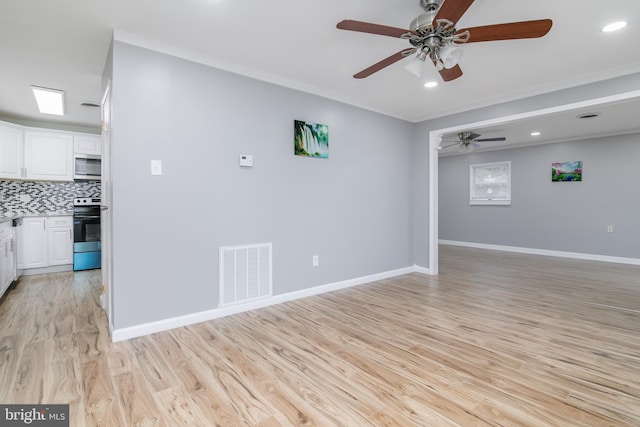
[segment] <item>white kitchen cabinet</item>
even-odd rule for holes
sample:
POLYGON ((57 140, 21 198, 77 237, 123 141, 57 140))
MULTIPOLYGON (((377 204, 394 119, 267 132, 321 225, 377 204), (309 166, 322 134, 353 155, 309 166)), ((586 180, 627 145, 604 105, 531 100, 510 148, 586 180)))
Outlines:
POLYGON ((19 238, 18 253, 18 268, 21 269, 44 267, 48 265, 46 217, 28 217, 23 219, 23 224, 19 238))
POLYGON ((15 250, 15 238, 13 234, 9 235, 11 236, 6 237, 0 245, 3 245, 5 249, 4 266, 4 283, 2 291, 0 294, 4 292, 11 284, 16 279, 15 260, 16 255, 15 250))
POLYGON ((73 264, 73 218, 69 216, 59 217, 24 217, 19 239, 18 252, 18 269, 28 269, 73 264))
POLYGON ((8 273, 7 266, 5 261, 7 257, 6 245, 5 240, 9 240, 9 236, 4 239, 0 239, 0 296, 2 296, 10 284, 10 281, 8 284, 8 273))
POLYGON ((53 181, 74 181, 74 154, 101 156, 102 147, 100 135, 69 132, 25 127, 6 122, 0 122, 0 179, 11 179, 53 181))
POLYGON ((25 133, 24 149, 25 165, 26 172, 23 178, 30 180, 63 181, 73 181, 73 134, 62 132, 47 131, 27 130, 25 133))
POLYGON ((11 179, 21 179, 23 174, 24 130, 19 127, 0 122, 0 178, 11 179))
POLYGON ((72 217, 47 217, 48 257, 48 265, 58 265, 73 264, 73 221, 72 217))
POLYGON ((102 144, 100 135, 74 135, 74 152, 77 154, 82 154, 95 155, 100 156, 102 153, 102 144))
POLYGON ((2 296, 6 290, 16 278, 15 259, 15 236, 10 222, 6 222, 1 224, 0 225, 0 296, 2 296))

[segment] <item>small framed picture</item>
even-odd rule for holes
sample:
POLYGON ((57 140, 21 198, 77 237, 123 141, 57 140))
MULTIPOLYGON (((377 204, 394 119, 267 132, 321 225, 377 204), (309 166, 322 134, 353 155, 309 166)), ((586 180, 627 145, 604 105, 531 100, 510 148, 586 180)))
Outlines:
POLYGON ((568 162, 556 162, 552 163, 552 182, 571 182, 582 181, 582 175, 583 161, 570 161, 568 162))
POLYGON ((328 125, 307 122, 298 120, 294 120, 294 154, 301 156, 321 158, 328 158, 329 152, 328 125))

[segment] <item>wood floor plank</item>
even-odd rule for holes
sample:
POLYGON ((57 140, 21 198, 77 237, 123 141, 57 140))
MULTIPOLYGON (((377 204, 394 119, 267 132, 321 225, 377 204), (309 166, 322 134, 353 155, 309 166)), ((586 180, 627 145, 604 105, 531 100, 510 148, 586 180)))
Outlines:
MULTIPOLYGON (((222 387, 215 402, 223 402, 227 400, 233 405, 236 411, 248 425, 269 425, 277 420, 281 420, 281 425, 327 425, 328 420, 296 395, 286 392, 286 387, 274 380, 274 376, 264 370, 261 351, 256 352, 256 347, 243 347, 244 351, 240 352, 232 341, 234 334, 230 333, 224 334, 207 323, 198 325, 187 328, 197 330, 197 336, 205 342, 215 343, 215 346, 203 347, 195 345, 190 347, 195 348, 201 348, 197 355, 206 356, 201 361, 205 364, 207 359, 231 368, 235 365, 236 373, 248 384, 257 384, 257 389, 251 390, 252 394, 262 396, 260 411, 256 412, 255 408, 234 402, 233 395, 227 392, 226 380, 215 382, 222 387), (269 416, 270 411, 275 411, 269 416)), ((251 339, 244 343, 251 346, 251 339)), ((213 376, 218 379, 218 374, 213 376)), ((188 334, 182 337, 187 338, 188 334)), ((225 330, 224 326, 220 330, 225 330)))
POLYGON ((46 367, 45 362, 45 341, 36 341, 25 346, 20 357, 20 361, 16 367, 15 378, 12 383, 12 388, 9 393, 8 403, 29 403, 42 401, 43 397, 43 378, 46 367))
POLYGON ((110 342, 106 316, 99 306, 101 282, 99 271, 70 272, 24 277, 0 303, 0 403, 69 403, 72 427, 111 426, 360 426, 640 426, 640 266, 441 246, 439 276, 413 273, 117 343, 110 342))
POLYGON ((15 335, 8 335, 0 337, 0 384, 2 385, 0 388, 0 402, 10 402, 10 397, 18 368, 18 364, 22 351, 21 347, 19 345, 19 338, 15 335))
POLYGON ((184 352, 182 357, 173 361, 171 367, 175 372, 177 379, 181 382, 189 396, 198 406, 212 426, 239 426, 249 424, 255 424, 261 420, 270 416, 270 412, 251 407, 247 412, 243 410, 247 406, 241 407, 234 405, 233 400, 227 392, 225 383, 216 382, 216 376, 212 374, 211 364, 218 364, 219 357, 210 352, 206 345, 191 334, 184 333, 182 329, 178 331, 171 331, 178 336, 177 340, 187 339, 182 345, 184 352))
POLYGON ((168 426, 163 417, 160 416, 160 411, 148 389, 143 376, 138 372, 124 372, 114 377, 114 381, 120 398, 120 402, 124 412, 124 417, 125 425, 129 426, 144 427, 163 427, 168 426))
POLYGON ((69 403, 82 400, 83 393, 81 383, 77 381, 81 367, 76 344, 75 335, 58 336, 56 340, 46 340, 43 355, 46 368, 43 374, 43 391, 42 402, 50 402, 54 400, 64 403, 69 403))
POLYGON ((110 376, 108 370, 106 360, 102 359, 95 359, 81 364, 81 377, 83 381, 85 417, 87 426, 120 426, 125 425, 122 409, 110 376))
POLYGON ((199 427, 209 427, 211 424, 196 403, 191 399, 186 391, 180 386, 166 389, 153 394, 157 403, 159 410, 159 414, 164 416, 168 424, 172 426, 199 427))

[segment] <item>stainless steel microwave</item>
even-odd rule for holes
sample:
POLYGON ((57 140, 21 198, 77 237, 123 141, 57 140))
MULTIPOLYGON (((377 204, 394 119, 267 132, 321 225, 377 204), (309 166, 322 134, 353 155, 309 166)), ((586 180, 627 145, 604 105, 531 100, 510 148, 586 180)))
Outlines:
POLYGON ((74 156, 74 179, 79 180, 101 180, 101 155, 80 154, 76 153, 74 156))

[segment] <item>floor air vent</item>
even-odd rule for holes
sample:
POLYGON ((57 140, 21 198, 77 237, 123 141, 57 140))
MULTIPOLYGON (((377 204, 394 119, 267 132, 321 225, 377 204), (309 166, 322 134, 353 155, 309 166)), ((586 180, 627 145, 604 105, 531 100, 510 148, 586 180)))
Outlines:
POLYGON ((220 263, 220 301, 219 306, 223 307, 247 302, 256 299, 272 296, 272 247, 271 243, 253 245, 226 247, 220 247, 219 251, 220 263))

